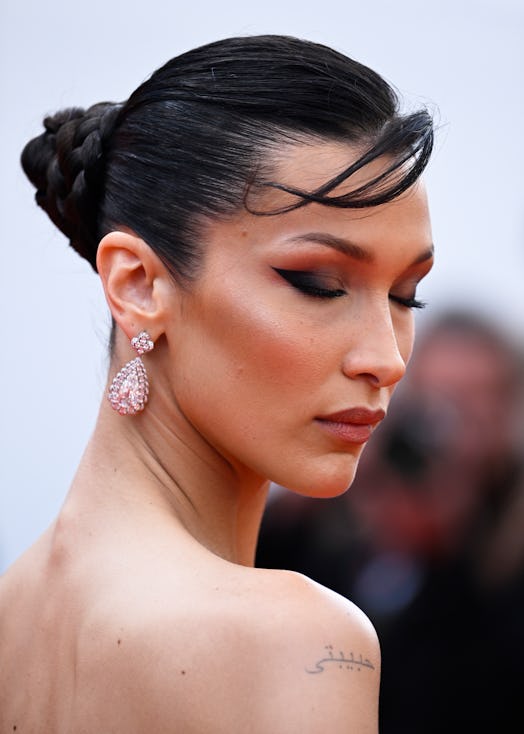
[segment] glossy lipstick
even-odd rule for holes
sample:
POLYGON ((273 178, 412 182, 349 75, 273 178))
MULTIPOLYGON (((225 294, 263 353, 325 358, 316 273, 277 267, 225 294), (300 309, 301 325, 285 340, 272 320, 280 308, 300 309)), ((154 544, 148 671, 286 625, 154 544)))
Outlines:
POLYGON ((316 420, 324 430, 328 431, 333 435, 345 442, 355 444, 362 444, 368 441, 375 427, 385 416, 385 411, 381 409, 373 410, 363 407, 357 407, 322 416, 318 416, 316 420))

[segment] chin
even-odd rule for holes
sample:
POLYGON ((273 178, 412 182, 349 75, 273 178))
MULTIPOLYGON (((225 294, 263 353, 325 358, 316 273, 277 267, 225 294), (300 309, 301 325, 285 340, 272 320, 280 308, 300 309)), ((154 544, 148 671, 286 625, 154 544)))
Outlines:
POLYGON ((346 492, 354 481, 359 460, 352 457, 351 461, 337 462, 332 462, 326 467, 318 467, 306 474, 307 465, 300 474, 296 474, 290 482, 286 483, 277 482, 291 491, 304 496, 319 498, 334 498, 346 492))

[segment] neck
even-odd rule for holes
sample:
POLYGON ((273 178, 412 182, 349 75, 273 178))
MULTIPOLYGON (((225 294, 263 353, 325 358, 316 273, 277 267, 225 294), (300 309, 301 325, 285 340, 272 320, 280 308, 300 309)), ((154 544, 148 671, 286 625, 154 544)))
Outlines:
POLYGON ((265 504, 269 482, 244 468, 232 465, 185 421, 179 420, 170 421, 162 420, 147 406, 143 413, 132 416, 119 416, 103 401, 94 433, 84 455, 70 493, 70 500, 93 506, 98 515, 104 507, 117 518, 136 511, 139 523, 153 522, 171 526, 174 532, 187 534, 205 548, 226 560, 244 565, 253 565, 259 528, 265 504))

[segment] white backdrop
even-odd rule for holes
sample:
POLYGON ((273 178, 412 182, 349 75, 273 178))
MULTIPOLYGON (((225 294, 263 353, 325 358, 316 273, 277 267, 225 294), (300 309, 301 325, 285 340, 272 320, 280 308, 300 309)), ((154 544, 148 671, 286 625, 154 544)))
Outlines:
POLYGON ((437 253, 436 269, 419 295, 431 305, 419 318, 419 329, 428 316, 453 305, 468 305, 492 317, 518 339, 524 338, 524 189, 521 181, 524 165, 524 4, 521 0, 442 0, 430 4, 414 0, 328 0, 316 3, 270 0, 253 4, 236 0, 177 2, 166 0, 91 0, 83 4, 62 0, 2 0, 0 7, 0 80, 2 108, 0 119, 0 231, 3 329, 1 369, 0 572, 18 556, 51 521, 62 501, 94 422, 105 378, 108 317, 97 279, 33 202, 33 190, 20 171, 19 154, 26 141, 41 131, 42 115, 66 106, 87 106, 97 101, 124 99, 146 76, 169 58, 191 47, 226 36, 265 33, 291 34, 331 45, 379 71, 411 101, 427 103, 437 112, 441 127, 436 152, 427 175, 437 253))

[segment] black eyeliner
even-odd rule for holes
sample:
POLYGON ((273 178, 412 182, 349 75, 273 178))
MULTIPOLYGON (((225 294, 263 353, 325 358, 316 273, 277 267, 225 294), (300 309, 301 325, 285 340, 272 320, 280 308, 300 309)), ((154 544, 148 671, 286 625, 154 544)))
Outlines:
POLYGON ((340 288, 327 288, 322 278, 309 271, 293 270, 289 270, 277 268, 272 269, 292 286, 306 295, 321 298, 337 298, 346 295, 346 291, 340 288))

